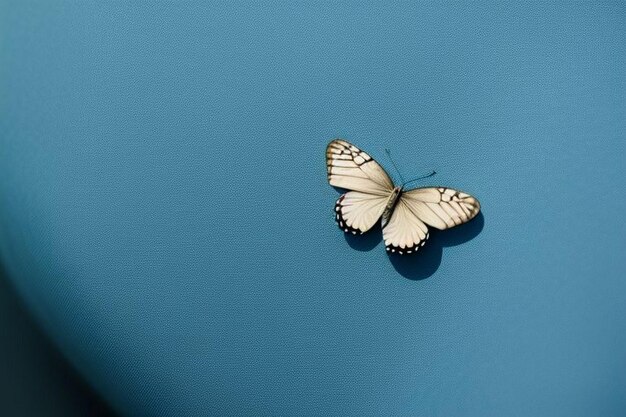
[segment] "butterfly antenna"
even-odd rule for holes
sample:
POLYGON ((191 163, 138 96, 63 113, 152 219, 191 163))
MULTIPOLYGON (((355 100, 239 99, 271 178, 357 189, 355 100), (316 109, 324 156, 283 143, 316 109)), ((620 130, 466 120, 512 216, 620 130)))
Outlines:
POLYGON ((435 175, 436 173, 436 171, 434 170, 428 174, 418 177, 403 183, 402 185, 403 187, 407 184, 418 180, 431 177, 435 175))
POLYGON ((402 182, 404 183, 404 179, 402 175, 395 162, 391 156, 391 153, 389 149, 387 148, 386 147, 385 151, 387 155, 395 169, 399 176, 402 182))

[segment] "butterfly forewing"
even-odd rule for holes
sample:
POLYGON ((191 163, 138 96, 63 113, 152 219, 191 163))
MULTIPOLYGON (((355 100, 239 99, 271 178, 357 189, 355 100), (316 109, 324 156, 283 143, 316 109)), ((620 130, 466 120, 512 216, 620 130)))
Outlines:
POLYGON ((441 187, 425 187, 404 192, 401 197, 402 201, 411 209, 412 213, 425 223, 438 229, 442 230, 465 223, 475 217, 480 210, 480 205, 477 199, 466 193, 451 188, 441 187))
POLYGON ((366 153, 355 146, 343 140, 337 139, 330 142, 326 151, 326 158, 328 179, 330 184, 337 187, 372 194, 383 196, 389 196, 393 189, 393 183, 388 175, 380 165, 366 153))
POLYGON ((389 222, 383 229, 383 237, 388 251, 401 254, 412 253, 425 244, 425 240, 429 237, 428 226, 442 230, 462 224, 467 222, 476 216, 481 209, 478 200, 466 193, 449 188, 441 187, 425 187, 403 192, 389 222))

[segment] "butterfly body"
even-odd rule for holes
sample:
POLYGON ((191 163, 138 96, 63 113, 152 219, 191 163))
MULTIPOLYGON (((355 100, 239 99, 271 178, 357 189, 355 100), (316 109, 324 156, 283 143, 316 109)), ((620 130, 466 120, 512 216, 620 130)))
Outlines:
POLYGON ((404 190, 403 186, 396 186, 381 166, 367 154, 345 140, 335 139, 328 144, 326 155, 328 180, 331 185, 349 190, 338 199, 335 205, 335 217, 338 225, 345 233, 360 234, 367 232, 381 219, 384 240, 388 252, 401 254, 412 254, 424 245, 429 236, 429 226, 442 230, 467 222, 476 216, 480 210, 480 205, 477 199, 466 193, 448 187, 426 187, 404 190))
POLYGON ((403 191, 403 186, 396 186, 393 190, 386 204, 385 209, 381 217, 381 224, 383 228, 386 226, 397 203, 398 202, 403 191))

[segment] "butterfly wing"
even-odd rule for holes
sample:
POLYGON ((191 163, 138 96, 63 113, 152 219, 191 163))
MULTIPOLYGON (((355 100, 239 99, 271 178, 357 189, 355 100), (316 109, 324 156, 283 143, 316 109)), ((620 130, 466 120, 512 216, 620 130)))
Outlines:
POLYGON ((383 236, 387 250, 401 254, 414 252, 424 245, 429 236, 428 226, 442 230, 468 222, 480 212, 480 204, 477 199, 466 193, 449 188, 439 187, 424 187, 405 192, 401 195, 388 223, 383 227, 383 236))
POLYGON ((350 191, 340 196, 335 205, 335 209, 336 221, 339 227, 346 233, 361 234, 367 231, 373 227, 384 212, 388 198, 389 197, 355 191, 350 191))
POLYGON ((389 196, 394 187, 393 183, 388 175, 380 165, 366 153, 346 141, 339 139, 335 139, 328 144, 326 151, 326 159, 328 179, 330 184, 336 187, 382 196, 389 196))
POLYGON ((474 218, 480 212, 480 204, 477 199, 466 193, 451 188, 441 187, 426 187, 411 190, 403 193, 401 197, 404 202, 419 219, 428 225, 443 230, 465 223, 474 218))
POLYGON ((428 228, 411 210, 404 200, 400 197, 388 221, 383 228, 383 239, 385 242, 386 250, 395 253, 403 254, 406 253, 412 253, 418 250, 421 245, 422 247, 429 236, 428 228))
POLYGON ((335 139, 327 145, 326 155, 327 171, 329 183, 333 186, 350 190, 339 198, 335 205, 335 213, 337 224, 344 232, 357 233, 363 233, 372 228, 384 212, 386 204, 393 191, 393 182, 381 166, 369 155, 347 141, 335 139))

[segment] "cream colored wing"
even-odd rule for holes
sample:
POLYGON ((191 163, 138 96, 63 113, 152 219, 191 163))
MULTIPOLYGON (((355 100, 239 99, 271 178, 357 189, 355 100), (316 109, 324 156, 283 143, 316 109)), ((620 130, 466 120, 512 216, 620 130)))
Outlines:
POLYGON ((410 254, 416 252, 425 242, 429 235, 428 228, 412 211, 401 196, 394 209, 389 220, 383 227, 383 238, 387 251, 400 254, 410 254))
POLYGON ((428 187, 415 189, 402 193, 401 198, 410 209, 415 216, 428 225, 436 228, 442 230, 468 222, 478 214, 480 210, 480 204, 476 198, 464 192, 449 188, 443 187, 428 187))
POLYGON ((424 245, 429 236, 428 225, 443 230, 467 222, 476 216, 481 209, 478 200, 468 194, 453 189, 441 187, 428 187, 415 189, 402 193, 389 221, 383 228, 383 237, 387 250, 393 253, 406 254, 414 253, 424 245))
POLYGON ((327 172, 329 183, 333 186, 346 189, 379 196, 389 196, 394 187, 393 182, 383 168, 373 159, 368 154, 346 141, 339 139, 335 139, 328 144, 326 151, 326 156, 327 172))
POLYGON ((340 196, 335 205, 335 217, 338 225, 345 233, 361 234, 372 228, 380 218, 384 211, 389 197, 355 191, 350 191, 340 196))

